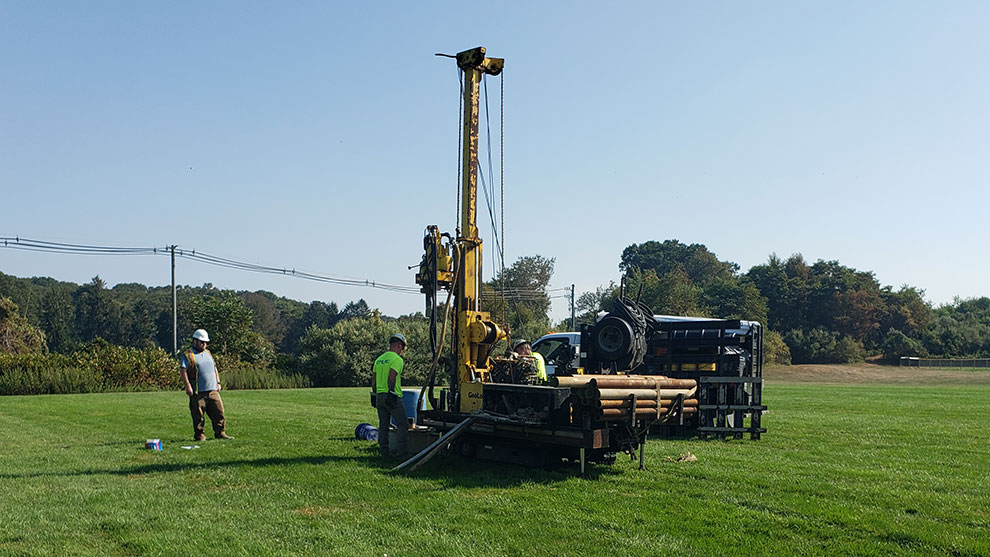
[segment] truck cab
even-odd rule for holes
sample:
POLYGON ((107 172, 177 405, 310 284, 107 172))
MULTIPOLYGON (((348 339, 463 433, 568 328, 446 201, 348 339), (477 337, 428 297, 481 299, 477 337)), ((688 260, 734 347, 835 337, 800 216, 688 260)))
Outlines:
POLYGON ((555 332, 543 336, 531 344, 533 352, 538 352, 544 357, 546 372, 548 377, 555 375, 558 370, 569 375, 575 373, 581 373, 579 366, 580 354, 580 344, 581 334, 577 332, 555 332))

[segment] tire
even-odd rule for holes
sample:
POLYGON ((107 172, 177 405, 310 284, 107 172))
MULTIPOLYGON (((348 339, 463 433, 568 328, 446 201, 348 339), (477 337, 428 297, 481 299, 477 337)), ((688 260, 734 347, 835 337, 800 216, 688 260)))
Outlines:
POLYGON ((609 315, 596 325, 593 334, 593 344, 596 351, 603 359, 615 361, 623 358, 630 354, 632 347, 633 332, 629 323, 622 319, 609 315))

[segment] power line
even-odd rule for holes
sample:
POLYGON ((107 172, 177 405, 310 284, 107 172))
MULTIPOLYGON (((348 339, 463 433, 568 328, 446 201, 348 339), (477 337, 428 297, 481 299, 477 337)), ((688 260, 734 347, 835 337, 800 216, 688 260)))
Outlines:
POLYGON ((15 237, 0 237, 4 247, 28 251, 58 252, 71 253, 83 255, 152 255, 165 253, 166 248, 119 247, 97 246, 52 242, 15 237))
MULTIPOLYGON (((194 250, 175 250, 175 255, 184 258, 215 266, 253 272, 284 275, 314 281, 340 285, 369 287, 402 293, 419 294, 419 287, 389 284, 379 281, 341 278, 328 275, 304 272, 291 268, 283 268, 253 264, 217 256, 194 250)), ((0 237, 3 247, 26 251, 88 255, 172 255, 169 247, 122 247, 86 245, 52 242, 16 237, 0 237)))
MULTIPOLYGON (((313 281, 346 286, 367 287, 407 294, 420 294, 420 289, 415 286, 398 285, 366 279, 350 279, 302 271, 289 267, 278 267, 254 264, 218 256, 195 250, 185 250, 175 249, 175 255, 190 260, 214 266, 252 272, 288 276, 313 281)), ((160 247, 104 246, 54 242, 17 237, 0 237, 2 247, 16 250, 83 255, 150 255, 171 256, 171 246, 160 247)), ((570 296, 561 293, 570 291, 567 287, 545 289, 520 286, 521 287, 493 288, 481 294, 483 299, 495 299, 499 296, 516 300, 533 300, 565 298, 570 296)))

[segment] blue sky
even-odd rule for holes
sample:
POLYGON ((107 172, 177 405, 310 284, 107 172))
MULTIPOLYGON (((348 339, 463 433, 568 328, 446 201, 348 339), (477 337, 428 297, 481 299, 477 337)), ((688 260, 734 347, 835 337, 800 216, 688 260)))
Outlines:
MULTIPOLYGON (((0 184, 4 206, 0 235, 99 245, 149 246, 175 244, 228 258, 342 277, 412 285, 426 224, 452 230, 455 222, 458 83, 454 62, 433 56, 482 45, 506 62, 504 77, 490 80, 493 142, 497 149, 499 89, 504 83, 506 262, 534 253, 557 260, 552 287, 576 286, 578 294, 617 279, 619 256, 628 244, 669 239, 701 244, 745 270, 776 255, 832 260, 875 273, 882 285, 922 287, 934 304, 989 294, 987 251, 990 161, 989 3, 982 2, 546 2, 493 4, 312 2, 36 2, 0 1, 0 184)), ((235 271, 179 260, 178 281, 343 303, 361 298, 391 316, 422 309, 421 296, 235 271)), ((68 256, 0 249, 0 271, 17 276, 49 276, 82 284, 97 274, 109 283, 168 284, 168 258, 68 256)), ((564 300, 556 300, 554 316, 565 316, 564 300)))

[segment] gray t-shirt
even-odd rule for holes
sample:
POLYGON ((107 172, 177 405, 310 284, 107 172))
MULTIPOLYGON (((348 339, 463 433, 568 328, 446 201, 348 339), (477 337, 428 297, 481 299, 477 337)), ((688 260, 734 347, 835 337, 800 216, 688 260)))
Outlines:
MULTIPOLYGON (((205 392, 218 389, 217 375, 215 362, 207 349, 194 354, 193 358, 195 362, 197 370, 197 392, 205 392)), ((190 365, 186 353, 183 353, 180 360, 180 367, 188 369, 190 365)))

